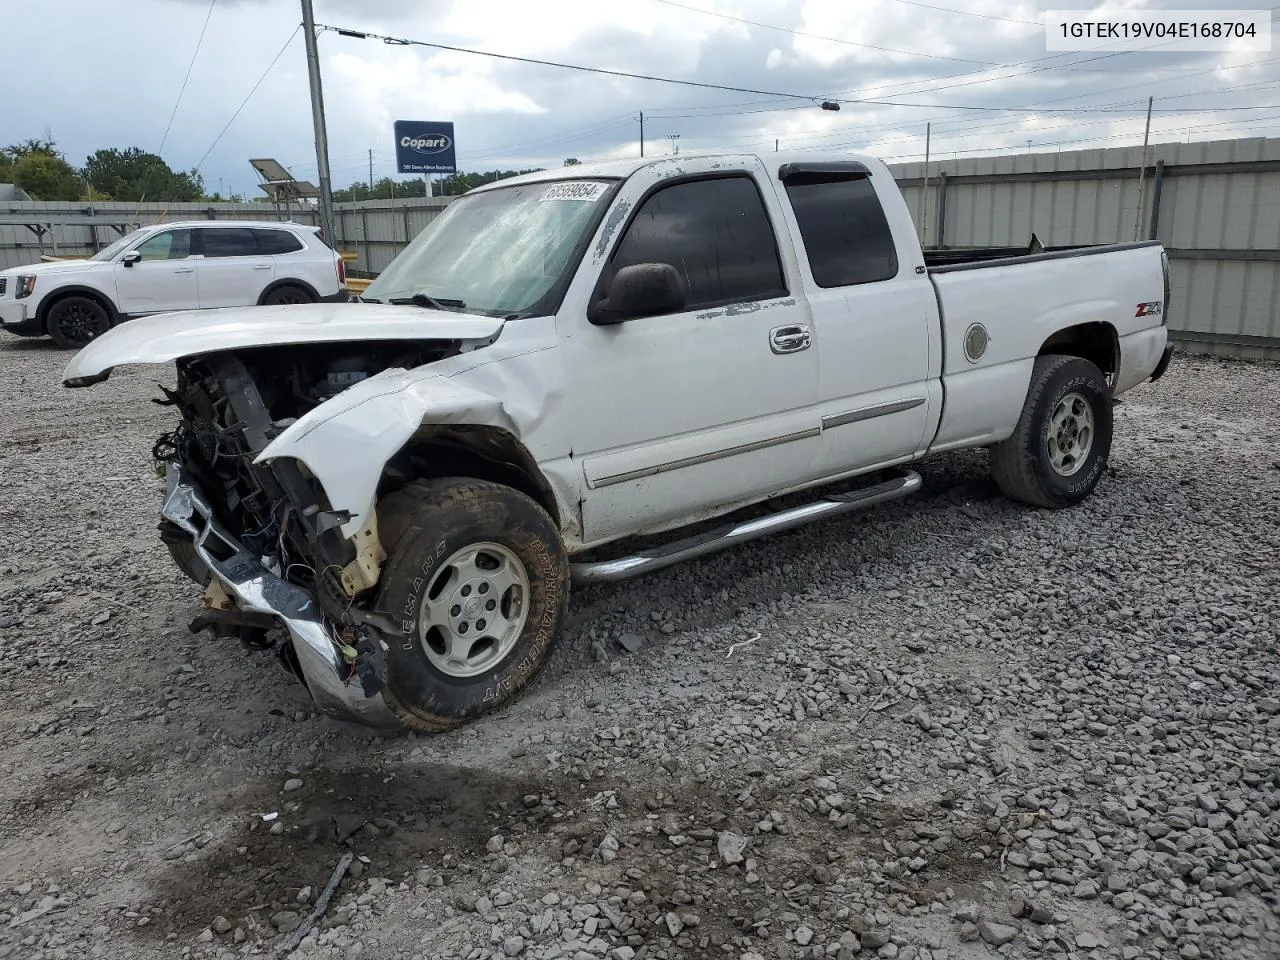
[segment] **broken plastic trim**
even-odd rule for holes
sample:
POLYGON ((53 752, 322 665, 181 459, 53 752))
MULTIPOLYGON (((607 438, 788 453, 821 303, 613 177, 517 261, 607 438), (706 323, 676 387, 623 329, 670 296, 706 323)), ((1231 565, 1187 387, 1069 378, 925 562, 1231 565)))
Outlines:
POLYGON ((360 685, 346 683, 351 671, 322 617, 316 601, 304 590, 270 573, 259 560, 216 522, 208 501, 195 485, 183 481, 181 467, 171 462, 166 469, 166 495, 162 515, 190 535, 198 555, 231 594, 241 610, 277 616, 289 632, 307 686, 318 708, 330 716, 375 727, 396 727, 400 726, 380 696, 366 696, 360 685))

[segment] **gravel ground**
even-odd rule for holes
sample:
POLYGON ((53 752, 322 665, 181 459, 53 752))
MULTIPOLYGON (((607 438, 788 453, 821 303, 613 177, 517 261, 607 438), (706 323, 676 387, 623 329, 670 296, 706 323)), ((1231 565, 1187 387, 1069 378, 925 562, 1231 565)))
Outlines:
POLYGON ((883 958, 926 960, 1007 957, 1275 960, 1280 954, 1280 668, 1277 664, 1280 572, 1280 370, 1271 366, 1179 357, 1163 381, 1136 390, 1118 409, 1113 466, 1088 504, 1062 513, 1021 508, 999 497, 980 452, 926 463, 923 495, 617 586, 578 590, 571 625, 551 665, 528 695, 508 710, 448 736, 385 738, 317 716, 271 655, 246 652, 186 631, 198 597, 171 567, 154 534, 159 489, 147 456, 169 413, 149 402, 164 371, 127 370, 87 392, 56 386, 66 356, 40 343, 0 340, 0 840, 0 958, 272 956, 312 909, 340 858, 356 855, 324 916, 294 958, 883 958))

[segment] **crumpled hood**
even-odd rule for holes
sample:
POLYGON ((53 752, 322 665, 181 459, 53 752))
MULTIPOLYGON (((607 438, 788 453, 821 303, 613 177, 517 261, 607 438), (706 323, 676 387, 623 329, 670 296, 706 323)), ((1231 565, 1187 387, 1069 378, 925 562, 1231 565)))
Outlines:
POLYGON ((66 387, 88 386, 106 379, 114 367, 129 364, 158 364, 189 356, 258 346, 385 340, 424 340, 439 339, 473 341, 491 339, 503 328, 503 319, 433 310, 416 306, 363 303, 319 303, 313 304, 241 307, 166 313, 127 321, 88 344, 71 359, 64 371, 63 382, 66 387))

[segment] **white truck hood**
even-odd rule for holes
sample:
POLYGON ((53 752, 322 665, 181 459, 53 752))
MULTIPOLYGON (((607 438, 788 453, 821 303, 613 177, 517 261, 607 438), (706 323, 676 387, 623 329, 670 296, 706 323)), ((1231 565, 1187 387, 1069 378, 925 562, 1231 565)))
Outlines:
POLYGON ((114 367, 129 364, 161 364, 186 356, 259 346, 380 340, 444 340, 481 341, 493 339, 505 322, 499 318, 440 311, 415 306, 362 303, 319 303, 313 304, 227 308, 166 313, 127 321, 88 344, 71 359, 64 371, 63 382, 66 387, 88 386, 106 379, 114 367))

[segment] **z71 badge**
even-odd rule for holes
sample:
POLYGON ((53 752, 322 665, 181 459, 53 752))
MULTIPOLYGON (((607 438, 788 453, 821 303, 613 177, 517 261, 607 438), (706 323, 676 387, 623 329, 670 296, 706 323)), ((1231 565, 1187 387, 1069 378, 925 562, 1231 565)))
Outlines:
POLYGON ((1162 312, 1162 306, 1161 302, 1149 302, 1147 303, 1141 303, 1137 305, 1137 311, 1134 317, 1160 316, 1162 312))

